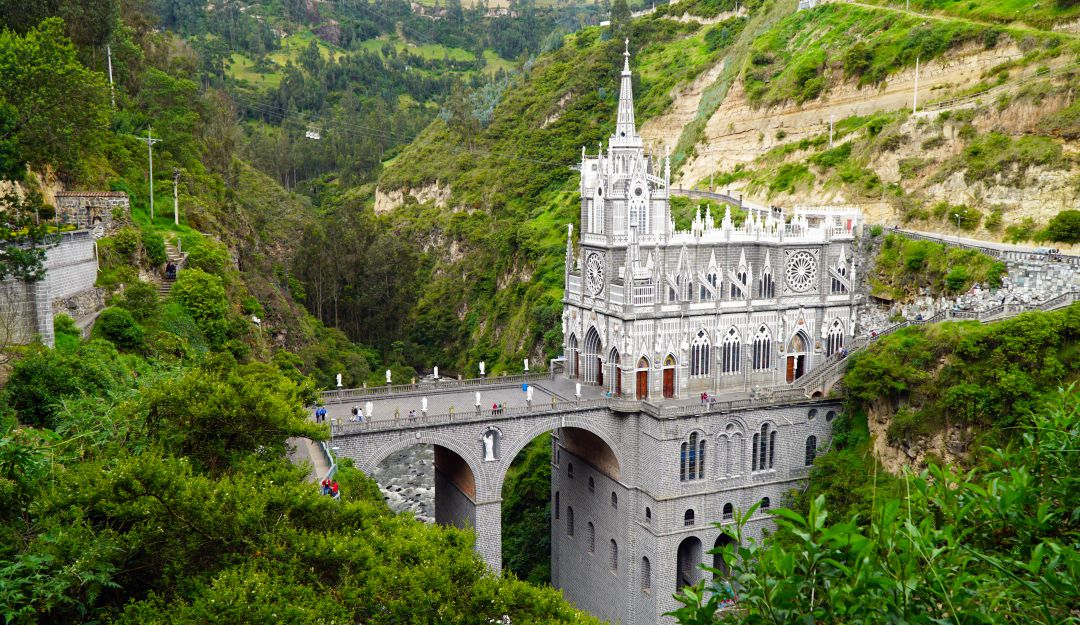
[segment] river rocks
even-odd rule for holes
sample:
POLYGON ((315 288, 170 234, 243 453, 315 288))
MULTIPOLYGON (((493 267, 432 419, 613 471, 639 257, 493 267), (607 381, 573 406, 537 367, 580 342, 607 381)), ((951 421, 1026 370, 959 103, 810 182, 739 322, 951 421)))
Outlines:
POLYGON ((387 504, 394 513, 409 513, 422 522, 433 523, 435 514, 434 501, 434 453, 431 445, 417 445, 393 454, 379 464, 371 476, 377 482, 387 504))

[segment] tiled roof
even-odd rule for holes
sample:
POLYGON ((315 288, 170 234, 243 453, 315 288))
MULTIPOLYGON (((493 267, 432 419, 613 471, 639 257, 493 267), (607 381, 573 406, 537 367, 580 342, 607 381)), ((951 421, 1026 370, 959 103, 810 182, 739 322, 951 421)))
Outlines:
POLYGON ((127 194, 122 192, 104 191, 68 191, 55 193, 55 197, 127 197, 127 194))

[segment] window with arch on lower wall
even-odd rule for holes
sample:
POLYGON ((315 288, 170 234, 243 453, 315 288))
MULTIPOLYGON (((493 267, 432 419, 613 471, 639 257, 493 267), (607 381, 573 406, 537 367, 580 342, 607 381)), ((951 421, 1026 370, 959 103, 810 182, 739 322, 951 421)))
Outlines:
POLYGON ((769 509, 771 504, 769 497, 765 497, 761 500, 761 504, 759 510, 761 511, 765 511, 769 509))
POLYGON ((567 476, 570 480, 574 478, 574 470, 573 465, 572 463, 568 463, 567 468, 567 476))
POLYGON ((688 441, 682 443, 680 449, 680 481, 690 481, 699 480, 704 478, 706 439, 697 432, 691 432, 688 441))
POLYGON ((613 491, 610 496, 611 506, 616 509, 618 508, 618 499, 617 494, 613 491))
POLYGON ((695 523, 695 514, 693 509, 687 509, 684 514, 684 526, 693 526, 695 523))
POLYGON ((642 557, 641 576, 641 589, 647 593, 651 592, 651 563, 647 557, 642 557))
POLYGON ((559 491, 556 491, 554 495, 554 515, 556 520, 560 519, 560 496, 559 491))
POLYGON ((594 479, 591 475, 588 479, 588 489, 589 493, 594 493, 595 489, 595 484, 594 479))
POLYGON ((652 520, 652 513, 651 508, 647 507, 645 509, 645 516, 646 522, 651 524, 652 520))
POLYGON ((805 465, 810 466, 813 464, 816 457, 817 447, 817 441, 816 436, 812 435, 806 439, 805 454, 805 465))
POLYGON ((591 554, 595 553, 595 528, 593 522, 588 522, 587 527, 588 549, 588 553, 591 554))
POLYGON ((721 374, 729 375, 738 373, 741 369, 740 354, 741 341, 735 328, 730 328, 724 338, 722 345, 721 374))
POLYGON ((770 428, 769 424, 763 424, 759 433, 754 433, 751 451, 751 456, 752 464, 751 471, 760 471, 774 468, 777 431, 770 428))
POLYGON ((610 567, 613 573, 618 571, 618 547, 617 543, 614 539, 610 539, 610 552, 611 550, 610 567))
POLYGON ((826 415, 826 420, 827 422, 831 422, 837 415, 838 414, 834 411, 828 411, 826 415))
POLYGON ((567 511, 567 526, 566 528, 567 536, 574 536, 574 512, 572 507, 568 506, 567 511))
POLYGON ((708 376, 710 372, 711 354, 711 347, 709 339, 705 332, 702 330, 698 332, 691 345, 690 352, 690 377, 701 377, 708 376))
POLYGON ((733 505, 730 503, 726 503, 723 508, 722 516, 723 520, 733 520, 733 505))

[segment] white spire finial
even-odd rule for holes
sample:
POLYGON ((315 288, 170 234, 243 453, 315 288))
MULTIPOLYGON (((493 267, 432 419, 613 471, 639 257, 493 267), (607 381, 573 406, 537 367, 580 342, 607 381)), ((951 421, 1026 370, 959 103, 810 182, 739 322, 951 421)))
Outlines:
POLYGON ((630 54, 628 48, 629 43, 629 39, 627 37, 624 42, 625 46, 624 51, 624 68, 623 72, 628 75, 630 72, 629 60, 630 54))

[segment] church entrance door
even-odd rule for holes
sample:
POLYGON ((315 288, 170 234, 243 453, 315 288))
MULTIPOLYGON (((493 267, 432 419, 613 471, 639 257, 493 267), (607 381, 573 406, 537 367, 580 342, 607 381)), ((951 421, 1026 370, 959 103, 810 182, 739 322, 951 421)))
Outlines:
POLYGON ((639 361, 636 376, 636 399, 643 400, 648 398, 648 377, 649 361, 643 356, 639 361))
POLYGON ((622 376, 623 372, 621 367, 615 367, 615 377, 614 394, 617 398, 622 396, 622 376))
POLYGON ((669 399, 674 397, 674 388, 675 368, 665 368, 663 372, 663 397, 669 399))
POLYGON ((602 359, 598 356, 595 357, 596 362, 597 380, 597 386, 603 386, 604 383, 603 378, 603 364, 602 359))
POLYGON ((788 346, 788 351, 786 371, 786 381, 790 383, 806 374, 806 361, 809 342, 804 333, 800 331, 793 336, 788 346))

